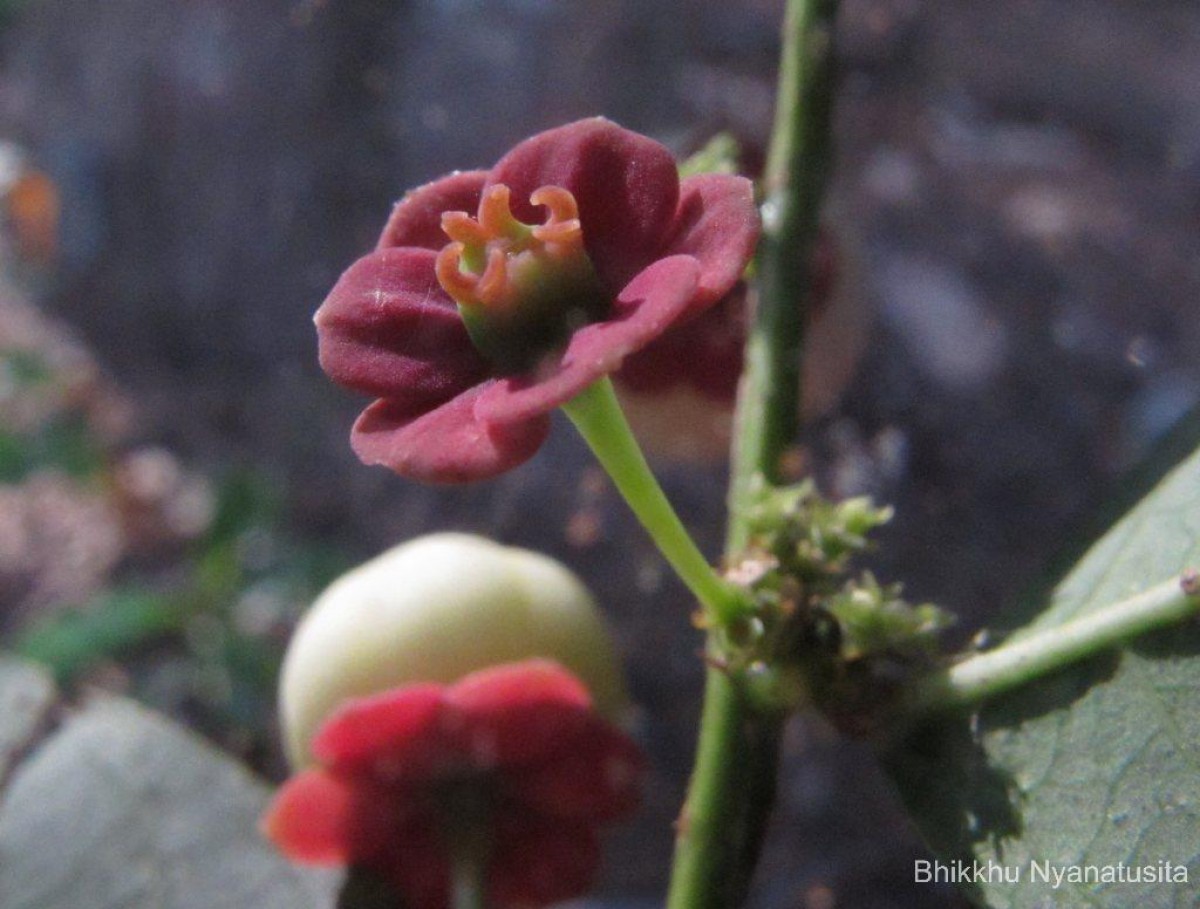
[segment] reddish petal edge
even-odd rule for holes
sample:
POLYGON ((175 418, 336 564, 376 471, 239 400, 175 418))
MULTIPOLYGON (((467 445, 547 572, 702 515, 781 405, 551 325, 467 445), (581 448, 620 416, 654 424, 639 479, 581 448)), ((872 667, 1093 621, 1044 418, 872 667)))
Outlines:
POLYGON ((599 378, 617 370, 625 358, 668 330, 681 316, 691 311, 700 271, 700 264, 692 256, 678 255, 655 262, 635 277, 617 298, 610 319, 584 327, 575 333, 558 362, 549 364, 540 374, 495 380, 481 393, 475 406, 475 415, 486 424, 500 426, 534 418, 570 400, 599 378))
POLYGON ((289 780, 277 791, 260 822, 260 831, 287 856, 302 863, 329 865, 345 864, 354 860, 351 830, 355 822, 355 809, 358 801, 353 784, 335 777, 322 770, 313 770, 300 773, 289 780))
POLYGON ((761 232, 761 224, 754 200, 752 183, 744 177, 718 174, 702 174, 685 179, 681 185, 679 206, 663 256, 678 254, 691 255, 699 261, 701 270, 693 305, 696 311, 706 308, 731 291, 741 278, 753 254, 761 232))
POLYGON ((679 200, 679 176, 673 155, 662 144, 600 117, 577 121, 536 135, 518 144, 498 162, 489 175, 488 184, 505 183, 511 190, 514 215, 529 224, 542 221, 542 211, 528 202, 531 193, 542 186, 553 185, 568 189, 577 200, 586 248, 601 279, 613 291, 622 287, 635 275, 660 256, 664 240, 669 234, 679 200))
POLYGON ((439 250, 450 241, 441 228, 441 214, 448 211, 464 211, 472 215, 476 214, 482 189, 488 174, 486 170, 454 172, 410 191, 395 205, 376 246, 377 250, 393 247, 418 247, 430 250, 439 250))
POLYGON ((485 378, 491 369, 471 342, 455 304, 441 290, 434 273, 435 254, 426 250, 406 248, 377 251, 360 259, 343 274, 313 318, 318 330, 320 366, 338 383, 355 391, 391 399, 397 406, 425 409, 449 399, 485 378))
POLYGON ((535 454, 549 433, 550 419, 545 413, 536 413, 500 424, 484 423, 475 415, 477 400, 495 386, 494 380, 474 387, 431 410, 409 408, 385 399, 376 401, 361 414, 351 431, 351 445, 360 460, 369 465, 382 465, 405 477, 431 483, 462 483, 491 478, 521 464, 535 454))
POLYGON ((313 756, 323 765, 339 773, 369 772, 390 780, 410 779, 423 776, 442 763, 451 749, 443 730, 444 708, 442 687, 432 682, 405 686, 375 695, 347 701, 322 725, 312 744, 313 756))
POLYGON ((544 760, 569 748, 593 716, 591 695, 581 681, 557 663, 543 659, 534 659, 485 669, 469 674, 446 691, 447 709, 454 711, 465 737, 463 745, 477 770, 516 766, 544 760))
POLYGON ((446 693, 446 701, 472 719, 513 705, 552 703, 585 710, 591 707, 592 699, 588 690, 578 678, 553 660, 534 658, 518 662, 489 667, 468 674, 453 685, 446 693))

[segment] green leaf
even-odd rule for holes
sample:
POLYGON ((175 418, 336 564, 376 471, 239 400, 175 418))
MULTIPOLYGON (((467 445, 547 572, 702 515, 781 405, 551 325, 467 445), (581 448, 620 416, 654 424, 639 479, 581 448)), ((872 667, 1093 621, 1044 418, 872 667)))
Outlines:
MULTIPOLYGON (((42 385, 50 381, 54 376, 54 371, 39 352, 20 348, 0 349, 0 366, 17 388, 42 385)), ((6 4, 0 2, 0 14, 2 14, 6 4)))
POLYGON ((0 817, 0 906, 12 909, 328 909, 334 904, 338 875, 294 867, 274 852, 257 831, 257 821, 267 798, 267 790, 238 765, 194 736, 125 700, 93 699, 84 709, 64 715, 61 707, 55 712, 62 725, 49 729, 45 675, 0 658, 0 706, 25 703, 24 720, 0 712, 0 759, 17 764, 4 778, 0 817))
POLYGON ((69 413, 57 416, 33 433, 23 434, 0 429, 0 483, 17 483, 35 471, 42 469, 54 469, 80 480, 92 479, 104 466, 104 456, 99 443, 81 415, 69 413))
POLYGON ((736 139, 729 133, 723 132, 712 136, 706 144, 678 165, 679 175, 682 178, 711 173, 724 174, 734 174, 738 172, 738 160, 740 156, 740 148, 736 139))
POLYGON ((187 615, 179 605, 153 592, 131 588, 111 591, 79 610, 65 611, 33 627, 18 638, 13 647, 18 654, 49 666, 59 682, 66 682, 96 662, 122 653, 155 637, 179 629, 187 615))
MULTIPOLYGON (((964 888, 978 904, 1003 909, 1182 909, 1194 906, 1200 884, 1200 623, 1193 622, 1130 642, 1120 651, 1100 655, 989 703, 974 716, 945 715, 929 721, 887 752, 884 760, 928 842, 945 861, 979 862, 980 866, 942 866, 947 870, 983 868, 964 888), (1043 880, 1038 870, 1065 872, 1064 881, 1043 880), (1070 874, 1093 874, 1102 881, 1071 882, 1070 874), (988 861, 1020 881, 1001 880, 988 861), (1124 874, 1127 880, 1104 883, 1104 877, 1124 874)), ((1051 628, 1138 592, 1200 564, 1200 450, 1177 467, 1095 544, 1055 588, 1047 608, 1023 631, 1051 628)))
POLYGON ((240 535, 257 527, 269 527, 279 523, 281 505, 278 494, 264 477, 250 470, 234 470, 223 478, 219 486, 215 516, 207 535, 207 544, 213 546, 235 542, 240 535))

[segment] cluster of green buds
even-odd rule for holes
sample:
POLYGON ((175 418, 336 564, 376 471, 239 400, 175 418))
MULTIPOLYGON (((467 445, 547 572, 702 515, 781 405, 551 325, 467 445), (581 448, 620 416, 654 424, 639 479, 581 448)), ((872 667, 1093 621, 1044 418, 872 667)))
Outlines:
POLYGON ((892 520, 893 510, 889 507, 876 507, 869 497, 859 497, 833 502, 823 497, 810 479, 793 486, 765 491, 755 496, 750 515, 757 545, 766 548, 793 575, 810 585, 841 577, 846 573, 849 560, 869 547, 869 533, 892 520))
POLYGON ((931 603, 912 604, 902 598, 902 584, 881 585, 870 571, 864 571, 859 577, 847 581, 842 588, 826 601, 825 607, 837 620, 841 629, 841 654, 844 659, 851 662, 884 653, 907 657, 934 656, 938 648, 937 635, 949 625, 951 619, 948 613, 931 603))
POLYGON ((902 598, 900 585, 881 585, 870 572, 853 573, 853 559, 870 548, 870 533, 890 520, 893 511, 861 496, 835 503, 823 497, 810 479, 791 487, 759 491, 748 505, 753 532, 747 555, 727 572, 728 578, 750 589, 755 605, 752 619, 729 631, 727 651, 731 668, 742 672, 749 693, 767 707, 786 711, 814 702, 846 727, 857 730, 866 725, 862 715, 870 703, 881 700, 881 688, 895 689, 903 681, 904 667, 927 664, 936 652, 936 635, 949 624, 949 615, 931 604, 912 605, 902 598))

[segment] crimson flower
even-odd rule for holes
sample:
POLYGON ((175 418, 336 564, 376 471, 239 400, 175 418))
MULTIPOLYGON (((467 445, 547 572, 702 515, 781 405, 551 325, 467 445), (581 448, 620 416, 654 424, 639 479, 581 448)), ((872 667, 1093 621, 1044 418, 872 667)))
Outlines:
POLYGON ((750 182, 738 176, 706 174, 679 180, 675 160, 664 146, 598 117, 545 132, 516 145, 492 170, 454 173, 410 192, 397 204, 374 251, 353 265, 341 278, 316 315, 322 367, 336 382, 376 398, 355 423, 350 442, 363 462, 385 465, 405 476, 436 482, 461 482, 490 477, 522 463, 537 451, 549 431, 549 414, 671 328, 717 303, 737 283, 751 255, 760 230, 750 182))
POLYGON ((478 670, 449 686, 421 682, 346 703, 321 726, 311 748, 320 767, 300 772, 280 788, 263 821, 264 832, 291 859, 314 864, 343 864, 365 867, 391 881, 409 909, 445 909, 449 901, 451 856, 463 837, 490 841, 485 882, 489 906, 538 906, 582 895, 588 888, 598 863, 597 828, 628 815, 637 807, 644 761, 635 743, 595 712, 585 686, 555 662, 536 659, 478 670))

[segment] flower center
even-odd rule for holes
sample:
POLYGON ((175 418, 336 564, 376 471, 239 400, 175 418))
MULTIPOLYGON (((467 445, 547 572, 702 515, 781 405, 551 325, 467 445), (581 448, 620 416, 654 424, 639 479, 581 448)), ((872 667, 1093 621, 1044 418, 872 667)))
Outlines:
POLYGON ((462 212, 445 212, 440 225, 451 241, 436 259, 436 275, 443 288, 455 300, 474 344, 501 373, 521 372, 534 365, 541 356, 567 339, 573 330, 604 317, 609 303, 584 247, 582 227, 575 197, 563 187, 545 186, 530 194, 530 202, 549 211, 545 223, 530 226, 516 219, 510 208, 510 188, 501 183, 489 187, 481 198, 477 218, 462 212))

